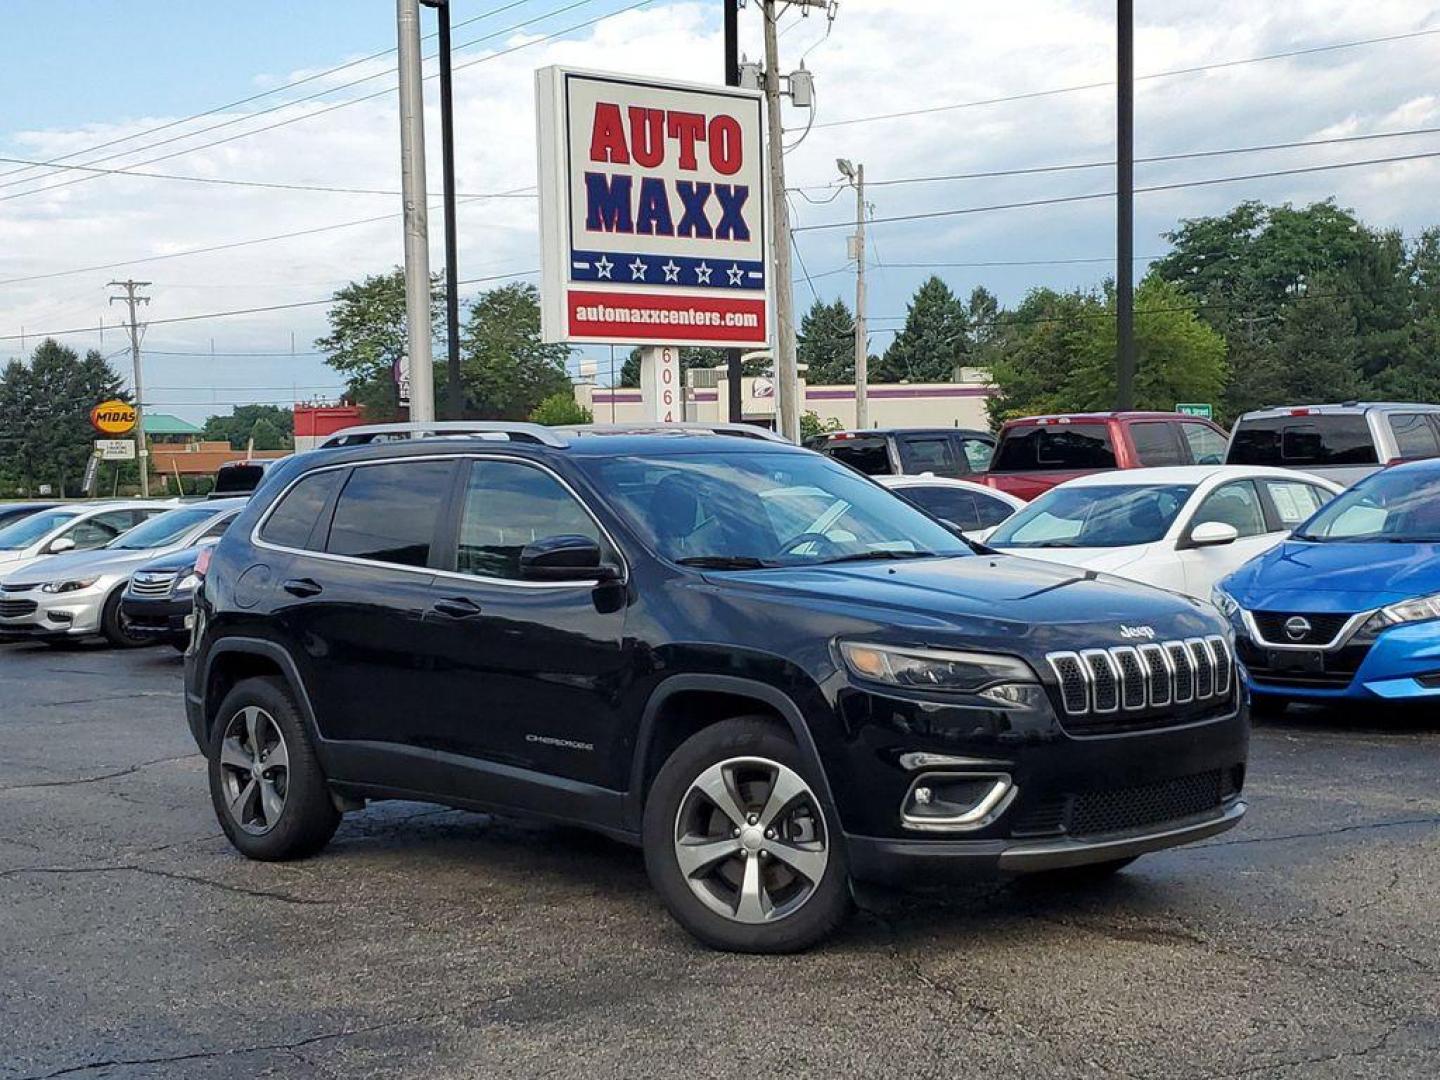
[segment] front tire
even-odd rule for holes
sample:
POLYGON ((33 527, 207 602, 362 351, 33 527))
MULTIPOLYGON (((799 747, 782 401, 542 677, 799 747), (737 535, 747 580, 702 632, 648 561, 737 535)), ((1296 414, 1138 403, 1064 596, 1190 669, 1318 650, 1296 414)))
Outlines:
POLYGON ((819 783, 793 741, 775 725, 760 718, 740 718, 710 726, 685 741, 665 762, 648 793, 643 826, 644 853, 650 880, 672 916, 694 937, 713 948, 744 953, 788 953, 806 949, 833 933, 850 913, 849 871, 838 822, 819 796, 819 783))
POLYGON ((151 640, 145 637, 132 635, 125 624, 121 610, 121 598, 122 588, 116 590, 108 597, 102 610, 100 625, 100 632, 110 645, 117 648, 138 648, 152 644, 151 640))
POLYGON ((341 819, 297 708, 286 684, 275 678, 251 678, 238 683, 222 701, 209 744, 209 779, 213 806, 222 829, 234 847, 248 858, 263 861, 280 861, 308 857, 327 845, 341 819))

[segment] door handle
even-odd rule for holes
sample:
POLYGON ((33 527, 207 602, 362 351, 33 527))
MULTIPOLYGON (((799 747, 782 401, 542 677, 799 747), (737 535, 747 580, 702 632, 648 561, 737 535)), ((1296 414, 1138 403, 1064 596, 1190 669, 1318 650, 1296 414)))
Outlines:
POLYGON ((285 581, 282 586, 285 591, 297 597, 305 598, 320 594, 323 590, 320 584, 309 578, 298 578, 285 581))
POLYGON ((478 604, 464 597, 438 599, 433 605, 433 611, 454 618, 469 618, 480 614, 482 609, 478 604))

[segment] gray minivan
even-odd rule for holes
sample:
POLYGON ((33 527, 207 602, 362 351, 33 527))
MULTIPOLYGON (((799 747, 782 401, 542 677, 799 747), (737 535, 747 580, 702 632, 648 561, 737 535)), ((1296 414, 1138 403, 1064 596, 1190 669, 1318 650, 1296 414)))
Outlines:
POLYGON ((1247 413, 1238 420, 1232 431, 1225 463, 1231 464, 1274 466, 1300 470, 1349 485, 1387 465, 1401 461, 1440 457, 1440 405, 1415 403, 1347 402, 1334 404, 1268 408, 1247 413))

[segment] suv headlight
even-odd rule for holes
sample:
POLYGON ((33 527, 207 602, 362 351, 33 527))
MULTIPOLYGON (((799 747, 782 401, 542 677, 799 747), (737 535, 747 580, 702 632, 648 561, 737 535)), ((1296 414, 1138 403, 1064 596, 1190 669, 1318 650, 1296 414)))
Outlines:
POLYGON ((195 573, 191 572, 179 580, 173 589, 173 594, 180 594, 194 591, 203 579, 195 573))
POLYGON ((46 583, 40 588, 43 593, 60 594, 83 590, 95 585, 99 579, 98 575, 93 577, 46 583))
POLYGON ((1240 608, 1239 603, 1226 591, 1218 585, 1212 587, 1211 602, 1227 619, 1233 618, 1240 608))
POLYGON ((1393 626, 1440 619, 1440 593, 1399 602, 1382 608, 1369 618, 1356 633, 1353 640, 1365 641, 1372 640, 1385 630, 1393 626))
POLYGON ((860 642, 841 642, 839 648, 847 668, 859 678, 909 689, 945 691, 978 695, 1006 708, 1022 708, 1036 706, 1043 697, 1043 691, 1033 670, 1021 659, 997 654, 893 647, 860 642))

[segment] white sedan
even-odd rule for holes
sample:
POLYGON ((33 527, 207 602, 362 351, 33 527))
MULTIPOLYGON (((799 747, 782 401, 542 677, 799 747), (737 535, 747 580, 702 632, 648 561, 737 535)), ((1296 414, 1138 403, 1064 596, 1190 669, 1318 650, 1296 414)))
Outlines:
POLYGON ((994 528, 1027 505, 1023 500, 1009 494, 969 481, 921 474, 875 476, 874 479, 940 520, 956 527, 971 539, 983 542, 994 528))
POLYGON ((1271 548, 1343 489, 1336 483, 1292 470, 1247 466, 1188 466, 1113 471, 1089 475, 1063 483, 1038 497, 992 532, 986 543, 1008 553, 1110 573, 1207 600, 1215 583, 1249 560, 1271 548))

